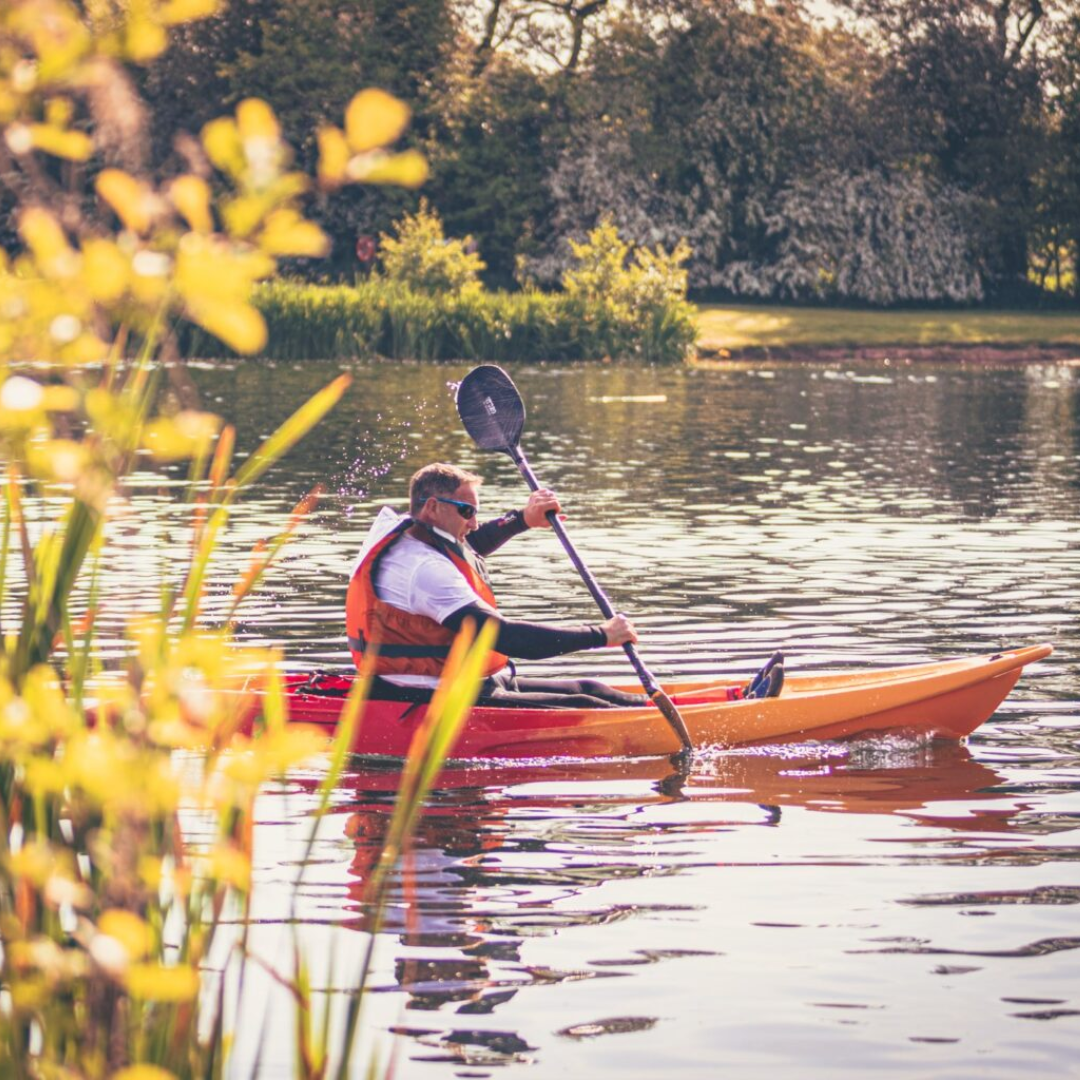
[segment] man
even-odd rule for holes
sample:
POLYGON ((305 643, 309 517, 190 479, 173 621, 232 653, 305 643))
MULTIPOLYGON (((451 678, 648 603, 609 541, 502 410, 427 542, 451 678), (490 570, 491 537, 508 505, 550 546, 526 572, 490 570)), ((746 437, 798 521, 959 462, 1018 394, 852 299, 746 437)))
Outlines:
MULTIPOLYGON (((621 692, 596 679, 519 678, 509 658, 542 659, 639 640, 631 620, 619 613, 603 624, 568 627, 506 619, 499 613, 482 558, 527 529, 551 526, 546 514, 561 510, 556 494, 546 488, 531 493, 525 507, 479 526, 478 522, 480 477, 451 465, 436 463, 419 470, 410 481, 410 514, 400 516, 385 507, 372 526, 351 577, 346 604, 346 625, 351 653, 359 668, 369 647, 377 649, 375 698, 426 701, 437 682, 452 640, 465 619, 497 621, 499 629, 478 702, 494 706, 599 708, 648 704, 646 695, 621 692)), ((756 696, 771 696, 779 691, 783 676, 782 662, 776 656, 747 689, 756 696)))
POLYGON ((637 642, 637 634, 629 618, 620 614, 602 624, 568 627, 506 619, 498 611, 482 558, 529 528, 549 527, 547 512, 561 510, 557 497, 547 488, 531 493, 525 507, 479 526, 478 520, 480 477, 451 465, 437 463, 418 470, 410 482, 410 513, 401 517, 385 507, 372 526, 351 579, 346 606, 346 622, 350 648, 359 667, 370 644, 378 644, 376 696, 424 700, 436 684, 450 644, 465 619, 498 621, 499 631, 479 699, 483 704, 525 707, 576 707, 639 706, 649 702, 645 695, 620 692, 595 679, 524 678, 517 676, 508 658, 545 659, 576 651, 637 642))

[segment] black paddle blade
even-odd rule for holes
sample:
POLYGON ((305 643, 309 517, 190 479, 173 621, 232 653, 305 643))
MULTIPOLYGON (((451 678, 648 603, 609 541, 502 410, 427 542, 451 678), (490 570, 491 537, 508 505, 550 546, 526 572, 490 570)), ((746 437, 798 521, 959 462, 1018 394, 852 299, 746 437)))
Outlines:
POLYGON ((504 370, 494 365, 481 365, 470 371, 459 384, 456 397, 457 409, 466 430, 481 449, 509 452, 518 445, 524 424, 525 416, 524 404, 516 387, 504 370))

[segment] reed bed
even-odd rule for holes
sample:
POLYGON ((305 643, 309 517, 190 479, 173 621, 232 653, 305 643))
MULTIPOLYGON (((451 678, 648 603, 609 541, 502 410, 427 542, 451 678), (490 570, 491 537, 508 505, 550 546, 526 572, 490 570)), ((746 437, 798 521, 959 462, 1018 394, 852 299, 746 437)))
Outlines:
MULTIPOLYGON (((598 298, 528 289, 515 293, 476 290, 457 293, 428 294, 379 278, 351 285, 322 285, 282 279, 259 285, 252 300, 267 322, 268 338, 261 355, 280 360, 372 358, 501 362, 528 361, 561 361, 638 358, 657 363, 682 361, 695 338, 692 309, 682 301, 632 307, 598 298)), ((220 342, 190 325, 180 335, 184 355, 206 357, 222 355, 220 342)))

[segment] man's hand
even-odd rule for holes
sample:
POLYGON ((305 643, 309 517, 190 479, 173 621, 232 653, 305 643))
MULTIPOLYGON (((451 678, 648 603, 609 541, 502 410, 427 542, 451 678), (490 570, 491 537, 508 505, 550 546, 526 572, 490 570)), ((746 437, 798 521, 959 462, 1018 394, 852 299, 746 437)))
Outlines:
POLYGON ((540 488, 530 494, 523 511, 525 523, 531 528, 550 527, 550 523, 547 518, 547 513, 551 511, 561 514, 561 508, 558 498, 552 490, 545 488, 540 488))
POLYGON ((617 612, 615 616, 602 625, 607 641, 608 646, 620 646, 627 642, 638 643, 638 635, 630 619, 623 614, 617 612))

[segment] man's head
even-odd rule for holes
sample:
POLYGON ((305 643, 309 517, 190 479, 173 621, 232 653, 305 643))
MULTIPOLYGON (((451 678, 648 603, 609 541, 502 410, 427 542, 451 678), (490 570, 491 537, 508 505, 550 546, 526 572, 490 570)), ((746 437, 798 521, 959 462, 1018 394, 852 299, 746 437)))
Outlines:
POLYGON ((478 491, 483 478, 452 465, 441 463, 434 463, 421 469, 413 475, 410 484, 410 514, 415 519, 452 535, 460 542, 467 533, 478 527, 476 512, 469 513, 465 506, 479 507, 478 491))

